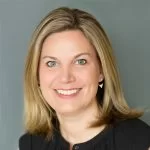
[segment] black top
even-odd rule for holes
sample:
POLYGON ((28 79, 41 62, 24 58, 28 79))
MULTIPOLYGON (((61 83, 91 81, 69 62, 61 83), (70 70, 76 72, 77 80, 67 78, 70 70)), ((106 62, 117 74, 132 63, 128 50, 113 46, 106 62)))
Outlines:
MULTIPOLYGON (((138 119, 131 119, 129 120, 122 121, 120 122, 115 124, 115 125, 108 127, 93 138, 87 142, 75 144, 73 147, 73 150, 147 150, 150 146, 150 126, 138 119)), ((42 136, 30 135, 26 133, 19 139, 19 146, 20 150, 69 150, 69 144, 59 133, 55 133, 53 139, 49 141, 48 141, 43 137, 42 136)))

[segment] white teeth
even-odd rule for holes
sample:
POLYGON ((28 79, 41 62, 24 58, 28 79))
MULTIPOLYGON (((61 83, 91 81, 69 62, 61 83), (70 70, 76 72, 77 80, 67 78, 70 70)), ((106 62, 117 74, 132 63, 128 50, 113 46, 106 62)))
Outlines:
POLYGON ((56 90, 59 94, 68 95, 74 94, 78 92, 76 91, 79 91, 79 89, 74 89, 72 90, 56 90))

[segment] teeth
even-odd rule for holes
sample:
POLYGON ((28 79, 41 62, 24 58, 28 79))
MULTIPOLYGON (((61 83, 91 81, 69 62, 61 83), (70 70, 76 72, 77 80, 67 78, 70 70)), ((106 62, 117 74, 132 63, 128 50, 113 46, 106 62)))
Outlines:
POLYGON ((77 91, 80 89, 75 89, 71 90, 56 90, 59 94, 68 95, 74 94, 78 92, 77 91))

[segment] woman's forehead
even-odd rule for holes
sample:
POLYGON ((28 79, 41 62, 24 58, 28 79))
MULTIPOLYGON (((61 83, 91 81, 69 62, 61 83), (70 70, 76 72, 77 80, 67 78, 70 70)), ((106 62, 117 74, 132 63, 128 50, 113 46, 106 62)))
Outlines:
POLYGON ((55 33, 47 37, 44 42, 42 48, 42 54, 44 54, 49 53, 54 54, 58 52, 61 52, 59 53, 63 54, 65 53, 67 55, 69 53, 75 54, 80 53, 87 53, 91 54, 95 53, 95 51, 93 47, 90 43, 89 41, 84 35, 81 31, 76 30, 70 31, 65 31, 57 33, 55 33))

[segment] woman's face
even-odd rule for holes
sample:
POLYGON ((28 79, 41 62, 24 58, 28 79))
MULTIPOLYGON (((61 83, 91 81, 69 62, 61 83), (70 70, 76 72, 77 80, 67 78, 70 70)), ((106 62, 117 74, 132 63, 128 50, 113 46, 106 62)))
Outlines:
POLYGON ((82 32, 77 30, 76 31, 66 31, 55 33, 51 35, 44 41, 43 45, 40 59, 39 72, 39 77, 40 87, 43 95, 48 104, 59 114, 73 114, 90 109, 95 109, 96 105, 96 95, 98 87, 98 82, 103 80, 103 75, 101 70, 99 66, 99 62, 96 56, 95 50, 89 42, 85 37, 82 32))

